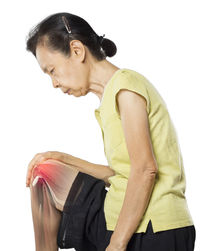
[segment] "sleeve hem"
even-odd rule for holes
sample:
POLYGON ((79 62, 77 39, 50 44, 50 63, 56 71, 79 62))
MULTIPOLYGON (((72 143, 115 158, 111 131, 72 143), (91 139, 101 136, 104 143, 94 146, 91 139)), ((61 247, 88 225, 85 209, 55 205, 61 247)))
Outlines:
POLYGON ((116 112, 120 117, 117 104, 117 100, 116 100, 118 92, 123 89, 127 89, 130 91, 132 91, 142 96, 146 101, 146 109, 149 116, 150 110, 150 100, 148 94, 148 93, 144 84, 141 80, 134 76, 135 77, 131 77, 126 75, 124 77, 124 75, 118 79, 114 88, 114 107, 116 112))

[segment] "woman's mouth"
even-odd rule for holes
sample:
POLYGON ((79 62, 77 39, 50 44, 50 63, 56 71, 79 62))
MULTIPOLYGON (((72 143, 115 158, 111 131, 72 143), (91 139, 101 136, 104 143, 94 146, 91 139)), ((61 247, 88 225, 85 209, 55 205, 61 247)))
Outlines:
POLYGON ((70 89, 68 89, 68 90, 63 93, 68 93, 69 94, 70 89))

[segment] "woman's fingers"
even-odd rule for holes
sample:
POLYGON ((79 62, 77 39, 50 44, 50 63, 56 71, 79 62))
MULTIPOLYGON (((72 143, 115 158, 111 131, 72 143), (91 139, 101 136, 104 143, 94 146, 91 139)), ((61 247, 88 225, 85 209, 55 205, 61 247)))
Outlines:
POLYGON ((32 173, 35 166, 36 168, 36 165, 29 167, 27 174, 26 182, 26 186, 30 186, 30 180, 31 182, 32 173))
POLYGON ((33 167, 35 166, 36 162, 39 157, 38 155, 40 154, 36 154, 32 160, 30 162, 28 166, 27 174, 26 179, 26 186, 29 186, 30 185, 30 181, 33 167))
POLYGON ((26 178, 26 186, 29 186, 30 184, 31 172, 35 162, 36 156, 36 154, 34 157, 30 162, 28 166, 26 178))
POLYGON ((26 178, 26 187, 29 187, 30 186, 30 182, 31 180, 34 167, 38 166, 36 165, 43 161, 47 159, 47 154, 46 152, 44 153, 37 153, 34 157, 30 162, 28 166, 28 168, 26 178))

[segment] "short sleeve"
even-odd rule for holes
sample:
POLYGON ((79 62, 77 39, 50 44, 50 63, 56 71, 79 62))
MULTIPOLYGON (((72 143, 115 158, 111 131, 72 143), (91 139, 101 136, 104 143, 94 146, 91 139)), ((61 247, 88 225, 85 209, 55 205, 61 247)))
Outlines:
POLYGON ((122 89, 127 89, 136 93, 139 94, 145 98, 147 105, 147 112, 149 115, 150 109, 150 100, 148 92, 143 79, 142 78, 142 77, 134 75, 134 74, 124 71, 119 75, 118 75, 113 86, 114 104, 114 108, 116 113, 120 116, 119 113, 119 109, 118 109, 116 97, 118 92, 122 89))

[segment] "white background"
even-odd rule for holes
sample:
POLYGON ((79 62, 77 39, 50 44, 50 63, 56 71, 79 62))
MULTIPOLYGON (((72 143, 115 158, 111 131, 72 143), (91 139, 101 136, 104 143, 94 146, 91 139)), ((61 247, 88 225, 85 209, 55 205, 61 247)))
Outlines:
POLYGON ((34 236, 32 222, 29 188, 25 186, 27 166, 36 153, 53 150, 65 152, 94 163, 108 164, 104 154, 101 132, 94 115, 94 109, 99 106, 99 98, 92 93, 79 98, 62 93, 60 89, 53 88, 50 78, 42 72, 36 60, 32 54, 26 51, 25 39, 30 29, 48 15, 60 12, 69 12, 80 16, 86 20, 99 35, 104 35, 116 43, 118 51, 113 58, 106 59, 121 68, 129 68, 137 71, 144 75, 157 89, 165 100, 172 119, 176 128, 183 157, 187 185, 185 193, 190 211, 196 227, 196 251, 200 249, 199 233, 200 227, 200 207, 199 198, 200 184, 199 180, 200 166, 199 154, 200 144, 200 123, 199 116, 200 100, 199 96, 200 76, 199 72, 200 60, 200 42, 199 33, 200 16, 199 1, 191 0, 168 0, 109 1, 39 1, 7 1, 1 5, 0 25, 1 40, 1 83, 0 87, 1 127, 0 133, 1 161, 1 178, 0 187, 1 205, 0 210, 1 250, 25 250, 34 251, 34 236))

